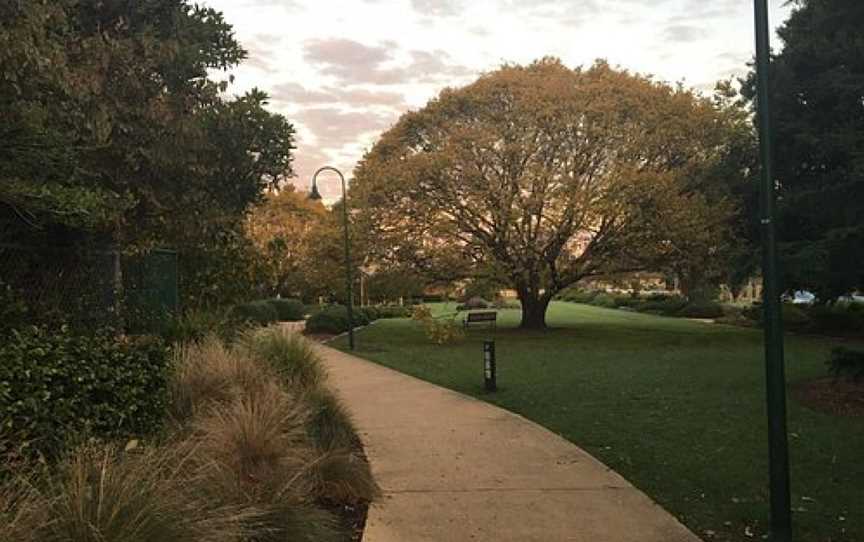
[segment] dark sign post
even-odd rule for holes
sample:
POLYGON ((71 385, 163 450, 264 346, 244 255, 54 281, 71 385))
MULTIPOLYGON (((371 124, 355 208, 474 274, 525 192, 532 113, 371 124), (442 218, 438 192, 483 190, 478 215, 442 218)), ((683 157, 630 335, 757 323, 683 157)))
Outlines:
POLYGON ((485 390, 492 392, 497 391, 497 376, 495 348, 495 342, 487 340, 483 345, 484 376, 485 390))
POLYGON ((775 231, 775 181, 773 171, 773 158, 769 82, 770 52, 767 0, 755 0, 755 18, 757 89, 758 96, 757 111, 761 164, 761 220, 763 251, 763 297, 765 329, 766 388, 768 415, 771 525, 772 539, 776 542, 791 542, 791 507, 788 441, 786 419, 786 389, 784 361, 782 319, 777 261, 777 247, 775 231))

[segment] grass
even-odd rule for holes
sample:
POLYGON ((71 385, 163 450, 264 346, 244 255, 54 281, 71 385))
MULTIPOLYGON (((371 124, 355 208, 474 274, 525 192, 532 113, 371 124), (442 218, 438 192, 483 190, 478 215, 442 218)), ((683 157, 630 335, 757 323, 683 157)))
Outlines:
POLYGON ((213 335, 176 349, 165 435, 158 442, 101 444, 88 442, 70 451, 67 458, 55 465, 37 465, 13 477, 0 480, 0 539, 4 542, 136 542, 140 541, 261 542, 279 541, 342 542, 352 537, 349 526, 334 512, 348 508, 358 508, 380 494, 366 462, 356 449, 357 437, 349 415, 327 387, 326 373, 316 353, 304 340, 277 329, 248 331, 231 347, 213 335))
MULTIPOLYGON (((447 346, 435 346, 425 336, 421 325, 408 319, 382 321, 357 336, 357 354, 387 366, 517 412, 564 436, 628 478, 707 540, 742 541, 757 539, 768 532, 767 441, 762 334, 755 330, 565 303, 553 303, 548 314, 549 331, 520 331, 518 310, 501 311, 496 338, 499 392, 490 395, 482 390, 482 340, 494 336, 491 330, 473 329, 466 340, 447 346)), ((848 542, 864 540, 864 418, 835 418, 802 407, 789 398, 789 429, 796 539, 805 542, 848 542)), ((787 376, 790 383, 826 375, 825 359, 835 340, 790 335, 786 340, 787 376)), ((443 305, 436 305, 436 314, 445 313, 443 305)), ((335 346, 346 347, 344 339, 335 346)))

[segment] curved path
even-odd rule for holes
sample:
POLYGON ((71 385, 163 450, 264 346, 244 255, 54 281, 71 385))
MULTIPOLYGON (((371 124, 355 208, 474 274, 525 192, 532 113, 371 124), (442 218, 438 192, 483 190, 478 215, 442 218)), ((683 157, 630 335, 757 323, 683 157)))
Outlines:
POLYGON ((698 538, 640 491, 579 448, 555 434, 513 413, 321 345, 320 352, 330 373, 332 383, 353 414, 374 474, 385 496, 370 507, 363 542, 559 541, 600 542, 698 542, 698 538))

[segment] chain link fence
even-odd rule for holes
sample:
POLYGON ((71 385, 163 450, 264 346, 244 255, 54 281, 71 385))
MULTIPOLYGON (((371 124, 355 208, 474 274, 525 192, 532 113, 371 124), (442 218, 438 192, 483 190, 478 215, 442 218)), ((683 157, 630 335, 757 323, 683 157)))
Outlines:
POLYGON ((134 332, 146 331, 156 323, 179 309, 177 253, 167 250, 154 250, 144 253, 130 254, 110 249, 80 249, 61 247, 33 247, 0 243, 0 326, 9 328, 27 324, 68 325, 75 328, 90 329, 109 327, 134 332))

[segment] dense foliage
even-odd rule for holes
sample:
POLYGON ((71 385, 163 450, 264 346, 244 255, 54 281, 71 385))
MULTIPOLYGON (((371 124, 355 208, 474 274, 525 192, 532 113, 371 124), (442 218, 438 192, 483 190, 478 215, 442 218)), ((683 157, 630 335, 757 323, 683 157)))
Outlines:
POLYGON ((265 300, 260 300, 236 305, 229 311, 229 318, 234 321, 238 322, 265 326, 278 321, 279 317, 277 308, 271 303, 265 300))
POLYGON ((280 298, 276 299, 271 299, 267 300, 276 310, 279 321, 300 321, 304 319, 306 312, 306 308, 302 301, 295 299, 287 299, 280 298))
POLYGON ((719 176, 744 179, 737 162, 728 160, 730 142, 741 136, 744 116, 730 102, 706 100, 681 87, 676 88, 599 63, 587 68, 569 69, 554 59, 545 59, 526 66, 506 66, 461 89, 447 89, 420 110, 407 113, 379 141, 358 166, 352 188, 352 203, 360 208, 361 229, 374 240, 369 249, 379 261, 409 265, 428 276, 443 280, 490 272, 519 293, 525 327, 543 327, 546 309, 554 294, 584 278, 618 272, 663 268, 682 261, 681 273, 698 268, 711 258, 718 259, 724 244, 735 236, 729 225, 736 207, 728 196, 709 194, 707 178, 719 176))
MULTIPOLYGON (((784 45, 772 62, 772 108, 776 146, 776 174, 778 181, 779 233, 787 287, 791 289, 809 289, 825 301, 864 287, 864 272, 860 263, 864 258, 864 109, 864 44, 860 31, 864 23, 864 4, 857 0, 795 0, 791 16, 777 31, 784 45)), ((755 82, 752 73, 743 91, 748 98, 755 101, 755 82)))
POLYGON ((256 89, 236 98, 223 97, 228 83, 210 77, 237 64, 247 56, 220 12, 182 0, 157 0, 106 2, 78 2, 70 0, 42 0, 31 2, 5 2, 0 5, 0 138, 4 143, 0 153, 0 242, 61 245, 110 244, 129 251, 160 245, 176 248, 182 255, 180 281, 185 303, 195 305, 248 298, 250 286, 251 246, 242 233, 246 210, 261 200, 264 189, 278 185, 291 174, 294 129, 283 117, 265 111, 267 96, 256 89))
POLYGON ((164 418, 166 383, 168 376, 168 355, 163 343, 155 338, 119 339, 107 332, 89 336, 74 335, 65 330, 30 328, 14 332, 0 347, 0 435, 11 439, 17 450, 0 450, 26 456, 35 453, 51 455, 62 449, 67 437, 80 438, 90 436, 118 438, 149 434, 160 427, 164 418))

